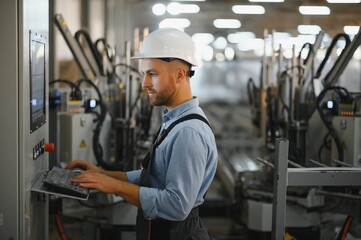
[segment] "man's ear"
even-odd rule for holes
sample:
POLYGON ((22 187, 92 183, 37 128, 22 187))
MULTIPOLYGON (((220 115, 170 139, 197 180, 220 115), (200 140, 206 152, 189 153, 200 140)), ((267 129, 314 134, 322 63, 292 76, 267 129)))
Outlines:
POLYGON ((177 70, 177 83, 178 83, 182 80, 186 78, 187 74, 187 72, 185 68, 181 67, 180 66, 177 70))

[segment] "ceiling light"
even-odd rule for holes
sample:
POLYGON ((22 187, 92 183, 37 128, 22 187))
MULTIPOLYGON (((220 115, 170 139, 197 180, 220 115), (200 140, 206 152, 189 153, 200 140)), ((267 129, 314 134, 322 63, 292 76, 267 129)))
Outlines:
POLYGON ((355 35, 359 32, 360 28, 360 26, 344 26, 344 28, 343 29, 346 34, 351 35, 355 35))
POLYGON ((180 1, 188 2, 186 1, 197 2, 202 2, 206 0, 171 0, 173 1, 177 1, 182 2, 180 1))
POLYGON ((193 35, 192 38, 196 45, 198 44, 203 45, 207 45, 214 41, 214 36, 212 34, 208 33, 197 33, 193 35))
POLYGON ((284 2, 284 0, 249 0, 249 2, 284 2))
POLYGON ((190 26, 190 21, 188 19, 184 18, 169 18, 165 19, 159 23, 159 28, 163 28, 170 27, 179 29, 184 30, 182 29, 186 28, 190 26))
POLYGON ((299 25, 297 28, 298 32, 301 34, 317 34, 321 31, 321 27, 317 25, 299 25))
POLYGON ((218 37, 213 43, 214 48, 219 49, 225 49, 227 46, 227 40, 223 37, 218 37))
POLYGON ((265 44, 263 39, 257 38, 253 39, 249 39, 244 41, 237 44, 237 48, 241 51, 246 51, 258 49, 263 49, 265 44))
POLYGON ((361 48, 359 47, 355 52, 353 56, 353 58, 357 60, 361 60, 361 48))
POLYGON ((154 14, 159 16, 164 14, 166 10, 166 6, 163 4, 155 4, 152 8, 153 15, 154 14))
POLYGON ((230 47, 227 47, 225 50, 224 54, 226 58, 226 59, 230 61, 234 59, 235 53, 234 49, 230 47))
POLYGON ((237 14, 264 14, 265 12, 265 8, 263 6, 257 5, 235 5, 233 6, 232 7, 232 11, 237 14))
POLYGON ((239 43, 239 42, 247 39, 251 39, 256 37, 256 35, 252 32, 239 32, 230 34, 227 36, 227 40, 231 43, 239 43))
POLYGON ((299 12, 304 15, 329 15, 330 13, 330 9, 328 7, 324 6, 300 6, 299 8, 299 12))
POLYGON ((166 9, 170 14, 175 15, 183 13, 198 13, 200 9, 198 5, 194 4, 182 4, 175 2, 168 4, 166 9))
POLYGON ((213 22, 214 26, 217 28, 233 28, 231 29, 240 28, 241 26, 241 22, 239 20, 235 19, 215 19, 213 22))
POLYGON ((215 57, 218 62, 224 62, 225 60, 225 55, 223 53, 219 52, 215 54, 217 55, 215 57))
POLYGON ((203 55, 202 57, 204 61, 211 61, 213 58, 214 51, 212 47, 210 46, 205 46, 203 50, 203 55))
POLYGON ((361 3, 361 0, 327 0, 328 3, 361 3))

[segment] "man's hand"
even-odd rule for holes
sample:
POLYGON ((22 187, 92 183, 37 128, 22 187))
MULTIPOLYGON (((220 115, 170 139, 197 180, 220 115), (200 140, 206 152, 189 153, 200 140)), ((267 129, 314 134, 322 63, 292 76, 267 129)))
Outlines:
POLYGON ((88 161, 82 160, 76 160, 71 162, 66 166, 66 169, 80 168, 86 171, 91 171, 99 173, 101 173, 104 171, 88 161))
POLYGON ((79 183, 81 187, 87 188, 96 189, 104 193, 112 194, 116 194, 117 192, 117 187, 119 187, 119 183, 120 181, 111 177, 109 177, 103 174, 89 170, 91 171, 85 171, 83 172, 78 176, 72 179, 73 182, 78 183, 79 183))

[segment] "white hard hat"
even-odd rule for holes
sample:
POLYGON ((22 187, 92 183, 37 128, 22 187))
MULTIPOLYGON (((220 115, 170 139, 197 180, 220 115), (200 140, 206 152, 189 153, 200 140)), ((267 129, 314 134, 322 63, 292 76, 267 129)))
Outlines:
POLYGON ((145 37, 140 49, 138 56, 131 57, 132 59, 155 58, 175 58, 183 60, 187 62, 193 66, 197 66, 197 62, 195 56, 195 45, 192 39, 189 35, 182 31, 176 29, 170 28, 162 28, 152 32, 146 37, 145 37))

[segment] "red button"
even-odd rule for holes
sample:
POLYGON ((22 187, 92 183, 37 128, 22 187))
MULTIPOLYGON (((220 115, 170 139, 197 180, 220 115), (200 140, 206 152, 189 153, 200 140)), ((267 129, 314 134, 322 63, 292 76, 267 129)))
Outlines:
POLYGON ((44 144, 44 151, 47 152, 54 152, 54 150, 55 148, 53 143, 48 143, 44 144))

